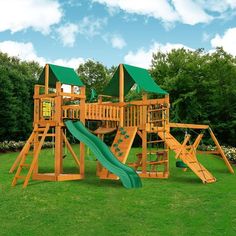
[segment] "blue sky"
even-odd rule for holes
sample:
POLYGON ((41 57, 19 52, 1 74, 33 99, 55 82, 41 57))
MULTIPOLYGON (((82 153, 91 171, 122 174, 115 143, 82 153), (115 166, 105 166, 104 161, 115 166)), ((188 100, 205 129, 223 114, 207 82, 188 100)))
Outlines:
POLYGON ((67 0, 0 0, 0 51, 5 52, 12 56, 17 56, 23 60, 36 60, 42 65, 48 62, 76 68, 79 64, 91 59, 99 61, 107 66, 116 65, 120 63, 126 63, 148 68, 151 62, 152 53, 159 50, 167 52, 174 48, 186 47, 192 50, 199 48, 204 48, 208 51, 213 51, 216 46, 223 46, 226 51, 236 56, 236 0, 143 0, 67 0))

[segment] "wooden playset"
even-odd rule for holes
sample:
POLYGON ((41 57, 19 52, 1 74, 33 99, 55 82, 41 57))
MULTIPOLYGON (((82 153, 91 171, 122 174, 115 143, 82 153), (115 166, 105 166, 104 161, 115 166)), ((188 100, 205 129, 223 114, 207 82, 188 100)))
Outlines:
POLYGON ((219 154, 231 173, 234 172, 214 134, 208 125, 203 125, 172 123, 169 120, 169 113, 170 105, 168 93, 159 87, 150 76, 147 70, 124 64, 120 64, 103 94, 98 96, 97 102, 91 103, 86 103, 85 87, 73 69, 64 67, 47 64, 40 77, 39 84, 35 85, 34 102, 34 116, 33 131, 19 155, 10 169, 10 173, 16 170, 12 185, 16 185, 19 178, 24 181, 23 187, 27 186, 30 179, 36 180, 59 181, 84 179, 85 151, 84 143, 93 151, 97 158, 97 175, 102 179, 120 179, 126 188, 141 187, 140 178, 169 178, 169 151, 173 150, 178 161, 184 169, 189 168, 205 183, 216 182, 215 178, 197 159, 197 149, 203 137, 202 131, 192 143, 190 135, 186 134, 181 144, 171 133, 171 128, 176 128, 208 130, 217 148, 214 154, 219 154), (49 138, 55 142, 54 165, 54 173, 39 173, 39 155, 44 141, 49 138), (78 174, 63 174, 63 149, 66 145, 78 168, 78 174), (136 160, 129 161, 129 153, 136 135, 140 136, 142 143, 142 151, 136 155, 136 160), (125 97, 135 85, 140 87, 142 95, 142 100, 126 102, 125 97), (66 128, 80 141, 80 152, 78 157, 68 140, 65 133, 66 128), (114 140, 110 149, 102 141, 105 135, 116 131, 114 140), (91 133, 85 126, 87 121, 99 121, 100 127, 91 133), (70 92, 64 92, 62 85, 70 85, 70 92), (22 175, 23 169, 28 169, 26 175, 22 175), (157 98, 149 98, 150 95, 157 98), (153 146, 150 150, 147 146, 153 146))

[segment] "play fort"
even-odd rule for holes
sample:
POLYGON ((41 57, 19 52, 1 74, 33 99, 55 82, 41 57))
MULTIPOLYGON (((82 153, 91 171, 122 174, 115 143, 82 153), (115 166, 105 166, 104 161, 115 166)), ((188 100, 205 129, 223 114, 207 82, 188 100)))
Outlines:
POLYGON ((204 125, 173 123, 169 122, 169 113, 170 105, 168 93, 159 87, 151 77, 147 70, 124 64, 119 65, 107 87, 94 103, 86 103, 85 86, 73 69, 54 65, 47 63, 34 90, 34 117, 33 130, 25 145, 16 159, 10 170, 11 174, 16 170, 12 185, 16 185, 18 180, 23 180, 23 187, 27 186, 30 179, 52 181, 79 180, 84 178, 85 172, 85 144, 93 152, 97 159, 97 175, 102 179, 120 180, 126 188, 142 187, 140 178, 169 178, 169 151, 173 151, 177 160, 176 166, 185 169, 187 168, 194 172, 204 183, 211 183, 216 181, 215 177, 198 161, 196 153, 204 134, 200 132, 193 141, 189 134, 184 135, 182 144, 171 134, 171 128, 192 129, 202 131, 207 129, 217 148, 214 154, 219 154, 230 172, 234 172, 214 134, 208 125, 204 125), (45 140, 50 138, 55 142, 54 162, 54 173, 40 173, 39 168, 39 157, 41 149, 45 140), (63 150, 66 146, 78 167, 78 173, 63 173, 63 150), (142 151, 136 154, 136 160, 130 161, 128 157, 136 134, 141 138, 142 146, 142 151), (126 102, 124 98, 135 85, 141 89, 142 99, 135 101, 126 102), (66 135, 66 129, 80 142, 80 150, 79 155, 74 151, 66 135), (104 135, 115 132, 115 137, 110 148, 103 142, 104 135), (92 132, 86 128, 85 124, 92 121, 96 122, 101 125, 92 132), (62 85, 70 85, 70 92, 63 91, 62 85), (27 174, 23 174, 23 169, 27 169, 27 174))

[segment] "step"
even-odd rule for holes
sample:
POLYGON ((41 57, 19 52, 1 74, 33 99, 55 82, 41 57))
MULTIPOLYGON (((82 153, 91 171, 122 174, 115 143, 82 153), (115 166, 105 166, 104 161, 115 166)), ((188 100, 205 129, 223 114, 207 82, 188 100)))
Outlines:
POLYGON ((20 167, 30 167, 30 164, 21 164, 20 167))
MULTIPOLYGON (((46 134, 45 136, 52 137, 53 137, 57 136, 54 134, 46 134)), ((39 138, 40 137, 44 136, 43 134, 38 134, 39 138)))
POLYGON ((44 132, 45 130, 45 128, 38 128, 33 131, 35 132, 44 132))
POLYGON ((25 176, 17 176, 14 178, 21 179, 25 179, 27 177, 25 176))
POLYGON ((192 161, 188 162, 188 164, 194 164, 198 162, 195 161, 192 161))
POLYGON ((152 141, 148 141, 147 144, 151 143, 155 143, 164 142, 163 140, 154 140, 152 141))

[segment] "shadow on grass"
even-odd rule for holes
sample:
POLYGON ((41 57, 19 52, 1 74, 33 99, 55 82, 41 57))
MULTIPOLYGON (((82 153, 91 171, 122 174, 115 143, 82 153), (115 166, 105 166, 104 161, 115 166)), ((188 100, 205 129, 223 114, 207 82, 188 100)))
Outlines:
POLYGON ((186 184, 187 183, 193 185, 193 184, 196 185, 201 185, 202 183, 203 182, 199 179, 195 177, 187 176, 178 176, 174 177, 174 175, 170 180, 171 182, 176 183, 182 183, 186 184))

